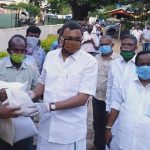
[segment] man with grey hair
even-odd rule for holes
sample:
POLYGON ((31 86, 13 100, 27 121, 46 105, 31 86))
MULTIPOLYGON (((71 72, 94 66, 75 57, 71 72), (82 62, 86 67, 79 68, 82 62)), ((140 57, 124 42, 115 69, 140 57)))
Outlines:
POLYGON ((96 150, 105 150, 105 142, 104 137, 106 121, 106 106, 105 101, 106 97, 107 79, 108 70, 111 62, 116 59, 119 55, 114 53, 112 49, 113 45, 114 45, 113 40, 110 36, 108 36, 106 35, 101 37, 100 42, 99 50, 100 54, 96 55, 95 59, 96 58, 98 62, 98 78, 97 83, 96 94, 93 98, 93 119, 94 135, 95 133, 94 140, 94 145, 96 150))
MULTIPOLYGON (((136 37, 130 34, 123 36, 121 40, 120 53, 121 57, 120 57, 111 63, 108 73, 107 91, 106 96, 106 110, 108 115, 110 110, 111 110, 110 106, 111 106, 112 101, 116 101, 113 99, 112 98, 116 91, 115 92, 116 87, 119 87, 123 85, 128 79, 133 77, 135 72, 135 58, 136 54, 135 52, 137 49, 137 41, 136 37)), ((109 136, 111 132, 110 132, 112 127, 108 126, 106 126, 106 129, 105 136, 109 136)), ((114 138, 116 131, 117 121, 115 125, 113 125, 113 129, 112 132, 114 138)), ((112 142, 111 147, 113 147, 113 143, 112 142)))

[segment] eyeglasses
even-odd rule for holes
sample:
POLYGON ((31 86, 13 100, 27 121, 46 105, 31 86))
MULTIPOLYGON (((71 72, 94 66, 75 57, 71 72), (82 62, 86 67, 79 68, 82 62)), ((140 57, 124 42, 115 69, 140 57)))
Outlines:
POLYGON ((19 49, 14 49, 9 51, 12 53, 21 54, 25 54, 26 52, 26 50, 22 49, 17 50, 19 49))
POLYGON ((63 36, 59 37, 64 40, 67 40, 80 42, 82 41, 81 37, 75 37, 67 36, 61 37, 63 36))

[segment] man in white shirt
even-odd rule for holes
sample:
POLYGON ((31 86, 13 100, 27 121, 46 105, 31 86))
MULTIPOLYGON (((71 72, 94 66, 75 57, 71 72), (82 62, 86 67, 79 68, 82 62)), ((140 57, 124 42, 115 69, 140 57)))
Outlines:
POLYGON ((87 127, 86 123, 87 113, 87 102, 89 95, 94 95, 96 90, 97 76, 97 72, 98 68, 96 59, 89 54, 80 49, 82 40, 82 33, 80 25, 73 21, 69 21, 62 27, 60 35, 61 39, 62 48, 49 52, 44 63, 39 85, 35 88, 35 96, 39 96, 44 93, 44 97, 43 102, 39 107, 40 114, 39 133, 38 141, 37 150, 50 150, 48 149, 57 150, 86 150, 86 137, 87 127))
POLYGON ((135 36, 137 39, 138 45, 141 39, 142 33, 143 33, 142 30, 141 31, 139 25, 136 25, 134 31, 133 29, 131 34, 135 36))
POLYGON ((109 69, 108 74, 107 90, 106 97, 106 111, 108 111, 109 113, 110 109, 111 102, 113 99, 111 97, 112 94, 116 92, 113 90, 115 86, 120 86, 121 83, 125 81, 126 78, 132 77, 132 73, 133 75, 135 71, 135 57, 136 53, 135 52, 137 49, 137 41, 135 37, 133 35, 129 34, 130 35, 126 35, 121 39, 120 54, 121 56, 117 59, 112 62, 109 69))
POLYGON ((92 25, 88 25, 87 27, 87 31, 84 32, 83 35, 82 47, 81 48, 85 51, 93 55, 94 56, 100 52, 98 52, 99 42, 99 35, 98 37, 96 33, 92 33, 93 27, 92 25))
MULTIPOLYGON (((121 50, 120 54, 121 56, 117 59, 112 62, 109 69, 108 74, 107 88, 106 97, 106 110, 109 117, 109 112, 111 108, 110 107, 113 100, 114 100, 113 95, 116 92, 115 87, 119 87, 124 82, 133 76, 135 72, 135 57, 136 53, 135 52, 137 49, 137 40, 133 35, 129 34, 130 35, 125 35, 123 38, 122 36, 120 50, 121 50)), ((113 127, 112 131, 113 133, 113 138, 116 134, 117 126, 117 120, 113 127)), ((111 145, 113 148, 113 143, 111 145)))
POLYGON ((143 51, 150 51, 150 25, 147 25, 147 26, 143 31, 142 37, 143 43, 143 51))
POLYGON ((150 52, 148 51, 143 51, 138 53, 135 60, 136 68, 136 72, 134 77, 133 78, 129 78, 121 87, 117 87, 116 90, 116 94, 112 95, 115 100, 111 105, 111 110, 107 125, 106 138, 106 143, 108 143, 112 140, 111 128, 115 121, 118 116, 118 128, 117 133, 114 139, 113 138, 114 146, 116 146, 110 149, 113 150, 148 150, 150 146, 149 142, 150 136, 150 127, 149 129, 150 123, 150 98, 149 100, 150 94, 150 52))
POLYGON ((99 50, 101 54, 96 55, 95 58, 97 59, 98 63, 98 78, 97 83, 96 94, 93 98, 92 102, 93 106, 93 119, 94 137, 94 145, 96 150, 105 150, 105 141, 104 137, 106 121, 106 106, 105 101, 106 97, 107 81, 109 67, 112 61, 116 59, 119 55, 115 53, 114 53, 112 48, 114 44, 112 38, 109 36, 102 36, 100 41, 100 45, 99 50))

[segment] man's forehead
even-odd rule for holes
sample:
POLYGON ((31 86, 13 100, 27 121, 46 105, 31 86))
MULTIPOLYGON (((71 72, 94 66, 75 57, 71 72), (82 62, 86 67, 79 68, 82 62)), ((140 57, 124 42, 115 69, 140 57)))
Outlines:
POLYGON ((129 38, 125 38, 120 42, 123 43, 133 43, 133 40, 129 38))
POLYGON ((150 62, 150 54, 144 54, 139 56, 139 60, 149 60, 150 62))
POLYGON ((79 29, 74 29, 72 30, 68 28, 66 28, 63 33, 63 36, 82 36, 81 30, 79 29))
POLYGON ((101 38, 100 41, 101 43, 105 43, 103 42, 108 43, 112 43, 112 40, 109 39, 104 37, 105 38, 101 38))
POLYGON ((25 42, 22 38, 18 37, 14 37, 12 40, 12 44, 21 44, 25 45, 25 42))

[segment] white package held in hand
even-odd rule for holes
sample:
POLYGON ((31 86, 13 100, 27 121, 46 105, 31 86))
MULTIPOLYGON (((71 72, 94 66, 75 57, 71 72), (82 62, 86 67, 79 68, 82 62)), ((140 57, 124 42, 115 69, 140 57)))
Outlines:
MULTIPOLYGON (((1 119, 0 122, 0 138, 5 141, 11 145, 13 145, 13 143, 15 143, 23 139, 34 136, 36 133, 37 135, 37 130, 33 122, 30 117, 26 117, 22 116, 21 117, 9 119, 1 119)), ((33 105, 33 103, 31 99, 28 95, 27 93, 22 90, 19 90, 17 87, 18 83, 16 84, 15 82, 10 84, 7 81, 7 85, 4 81, 2 86, 1 84, 0 87, 6 88, 6 91, 8 99, 3 103, 9 103, 9 107, 14 107, 18 106, 21 107, 21 110, 19 110, 19 113, 23 114, 21 115, 29 116, 30 113, 36 111, 36 109, 35 107, 29 108, 27 107, 33 105), (13 90, 13 85, 14 83, 14 88, 13 90)), ((21 82, 19 88, 24 88, 25 90, 25 87, 21 82)), ((0 83, 2 83, 1 80, 0 83)))
POLYGON ((28 82, 23 83, 17 82, 12 82, 0 81, 0 89, 4 88, 8 89, 6 88, 13 89, 17 89, 25 91, 27 86, 27 84, 28 82))

